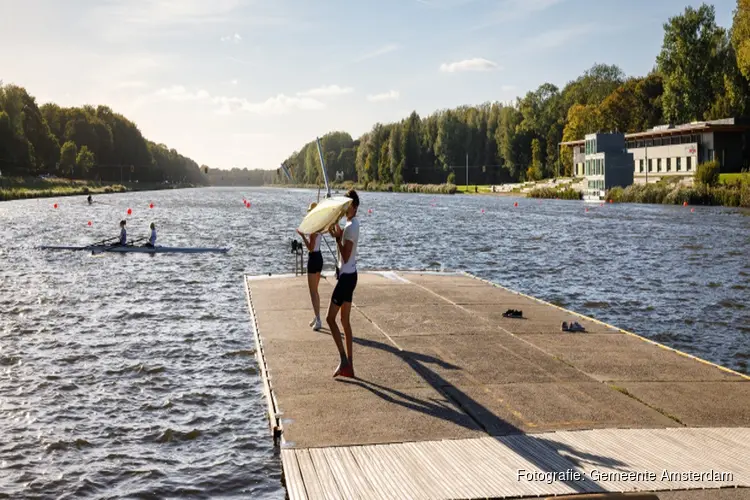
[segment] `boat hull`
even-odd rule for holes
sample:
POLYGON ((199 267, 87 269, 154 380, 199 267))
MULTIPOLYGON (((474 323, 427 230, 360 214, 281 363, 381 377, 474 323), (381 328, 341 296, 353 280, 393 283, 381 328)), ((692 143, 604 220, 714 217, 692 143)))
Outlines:
POLYGON ((76 247, 70 246, 43 246, 38 248, 45 250, 57 250, 80 251, 90 251, 94 254, 109 253, 147 253, 151 254, 158 253, 227 253, 230 248, 204 248, 198 247, 194 248, 186 247, 170 247, 158 246, 154 247, 134 246, 107 246, 99 245, 97 246, 76 247))

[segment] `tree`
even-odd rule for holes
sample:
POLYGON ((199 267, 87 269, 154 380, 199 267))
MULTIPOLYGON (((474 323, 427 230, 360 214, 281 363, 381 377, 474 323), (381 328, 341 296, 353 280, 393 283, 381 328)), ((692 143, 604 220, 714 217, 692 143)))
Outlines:
POLYGON ((77 154, 77 145, 72 141, 66 141, 61 148, 60 157, 60 172, 65 173, 69 173, 71 177, 73 176, 74 168, 76 164, 77 154))
POLYGON ((723 54, 726 50, 727 38, 726 31, 715 24, 715 7, 703 4, 697 9, 688 6, 682 15, 671 17, 664 26, 665 32, 661 51, 657 58, 657 65, 664 78, 664 92, 663 101, 664 115, 670 122, 683 123, 703 119, 711 107, 715 96, 723 87, 723 54))
POLYGON ((731 38, 732 43, 736 56, 737 65, 745 79, 750 80, 750 0, 738 0, 737 4, 737 8, 734 13, 731 38))
POLYGON ((95 157, 93 153, 85 145, 80 148, 77 155, 75 163, 78 168, 80 173, 85 176, 86 173, 94 166, 95 162, 95 157))
POLYGON ((527 180, 538 180, 542 179, 542 169, 541 156, 542 154, 541 149, 540 142, 537 138, 531 140, 531 150, 532 162, 531 166, 527 169, 527 180))

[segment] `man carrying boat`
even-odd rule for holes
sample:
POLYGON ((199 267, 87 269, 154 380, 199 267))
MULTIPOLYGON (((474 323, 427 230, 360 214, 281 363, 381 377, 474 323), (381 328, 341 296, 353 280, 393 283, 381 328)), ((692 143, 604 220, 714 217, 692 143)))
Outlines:
POLYGON ((352 348, 353 342, 350 315, 353 295, 357 282, 356 257, 359 232, 359 220, 356 216, 359 203, 358 194, 352 189, 347 192, 345 196, 353 199, 346 212, 347 223, 343 231, 337 222, 331 229, 331 235, 335 238, 339 252, 339 266, 340 272, 337 283, 333 292, 327 315, 327 322, 340 355, 341 361, 333 376, 354 377, 352 348), (341 333, 336 323, 336 318, 340 308, 341 312, 341 320, 344 331, 346 343, 345 351, 341 338, 341 333))

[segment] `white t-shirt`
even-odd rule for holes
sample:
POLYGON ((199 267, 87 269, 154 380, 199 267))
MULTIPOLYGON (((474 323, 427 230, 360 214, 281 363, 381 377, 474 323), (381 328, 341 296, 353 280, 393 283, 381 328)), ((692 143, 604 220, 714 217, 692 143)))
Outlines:
MULTIPOLYGON (((313 251, 314 252, 320 251, 320 245, 322 237, 322 233, 313 233, 315 234, 316 238, 313 251)), ((311 239, 313 235, 310 235, 311 239)))
POLYGON ((343 255, 339 254, 339 268, 341 274, 351 274, 356 272, 356 258, 360 225, 358 217, 354 217, 352 220, 348 221, 344 229, 342 240, 342 244, 343 246, 348 239, 353 242, 352 250, 348 262, 342 263, 343 255))

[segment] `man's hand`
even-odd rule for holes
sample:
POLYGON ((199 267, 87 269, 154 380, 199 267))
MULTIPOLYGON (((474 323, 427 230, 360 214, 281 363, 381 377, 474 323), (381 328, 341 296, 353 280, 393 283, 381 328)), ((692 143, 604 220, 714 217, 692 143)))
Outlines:
POLYGON ((331 234, 337 241, 340 240, 343 234, 343 230, 341 228, 338 224, 334 224, 331 228, 331 234))

